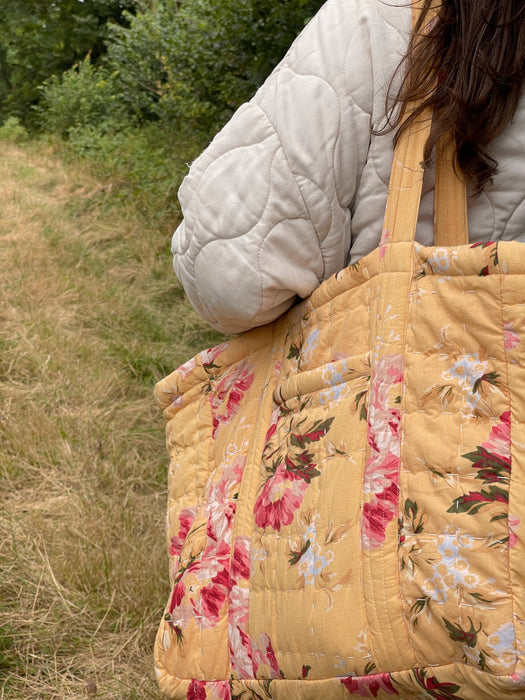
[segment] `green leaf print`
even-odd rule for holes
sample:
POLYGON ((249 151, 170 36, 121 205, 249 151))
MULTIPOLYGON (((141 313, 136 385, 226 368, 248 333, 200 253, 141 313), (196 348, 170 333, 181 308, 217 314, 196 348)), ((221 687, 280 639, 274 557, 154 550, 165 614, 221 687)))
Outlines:
POLYGON ((413 604, 410 609, 411 612, 414 616, 412 623, 414 627, 418 626, 419 619, 418 619, 421 614, 430 608, 430 599, 428 596, 424 596, 424 597, 417 599, 413 604))
POLYGON ((291 433, 290 440, 292 445, 301 449, 305 449, 306 445, 318 441, 324 437, 330 428, 334 418, 334 416, 323 421, 317 420, 313 425, 306 433, 302 434, 291 433))
POLYGON ((490 486, 488 490, 483 489, 478 492, 471 492, 455 499, 452 506, 446 511, 450 513, 465 513, 469 515, 476 515, 483 506, 492 503, 508 503, 508 491, 495 486, 490 486))
POLYGON ((485 374, 480 377, 474 382, 472 392, 475 393, 483 391, 483 383, 486 382, 486 383, 496 387, 498 386, 499 375, 495 372, 490 372, 485 374))
POLYGON ((367 401, 368 393, 367 389, 356 394, 355 399, 355 409, 358 410, 359 408, 359 416, 360 420, 366 421, 368 418, 367 401))
POLYGON ((475 647, 477 643, 477 636, 482 628, 481 622, 478 629, 475 628, 471 618, 469 616, 470 626, 470 630, 465 630, 459 625, 452 623, 445 618, 442 618, 449 633, 449 636, 452 641, 456 641, 466 645, 471 648, 475 647))
POLYGON ((413 669, 412 672, 416 681, 428 694, 431 698, 435 698, 441 700, 464 700, 460 696, 455 694, 462 688, 459 685, 451 683, 442 683, 434 676, 427 676, 425 669, 420 668, 416 669, 413 669))
POLYGON ((311 546, 311 541, 307 540, 304 545, 301 549, 297 551, 292 549, 289 556, 289 563, 293 566, 299 563, 301 559, 311 546))
POLYGON ((300 357, 301 349, 301 345, 298 346, 293 343, 292 343, 289 350, 287 357, 288 360, 295 359, 299 359, 300 357))

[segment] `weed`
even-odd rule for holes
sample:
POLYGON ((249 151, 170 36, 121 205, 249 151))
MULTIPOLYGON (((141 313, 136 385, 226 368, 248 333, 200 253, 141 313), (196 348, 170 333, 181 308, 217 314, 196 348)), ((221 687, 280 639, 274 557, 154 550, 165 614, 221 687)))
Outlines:
POLYGON ((119 700, 159 698, 151 662, 153 640, 168 588, 163 526, 166 494, 166 464, 162 418, 153 403, 152 384, 199 349, 222 339, 195 316, 173 276, 167 247, 168 227, 153 228, 141 213, 119 198, 119 186, 98 179, 76 163, 65 163, 40 143, 19 147, 8 141, 0 141, 0 187, 3 202, 0 232, 0 532, 0 666, 3 699, 16 700, 84 698, 96 697, 119 700))
POLYGON ((0 126, 0 140, 6 140, 19 143, 26 141, 28 137, 27 131, 23 125, 22 125, 17 117, 11 116, 0 126))

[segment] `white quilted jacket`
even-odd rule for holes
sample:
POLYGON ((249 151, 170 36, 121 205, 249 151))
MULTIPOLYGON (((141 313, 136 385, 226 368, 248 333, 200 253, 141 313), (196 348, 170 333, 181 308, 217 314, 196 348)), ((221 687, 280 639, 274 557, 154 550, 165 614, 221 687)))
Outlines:
MULTIPOLYGON (((242 106, 192 166, 179 191, 184 220, 173 236, 174 269, 195 309, 216 328, 227 333, 236 333, 275 319, 299 297, 307 297, 320 282, 377 246, 382 225, 392 158, 392 134, 374 136, 371 132, 385 121, 385 91, 407 46, 411 25, 411 9, 405 0, 329 0, 293 44, 287 55, 250 102, 242 106)), ((501 169, 492 186, 469 203, 470 241, 525 239, 525 99, 522 103, 513 122, 491 147, 501 169)), ((425 245, 432 244, 433 171, 425 174, 417 239, 425 245)))

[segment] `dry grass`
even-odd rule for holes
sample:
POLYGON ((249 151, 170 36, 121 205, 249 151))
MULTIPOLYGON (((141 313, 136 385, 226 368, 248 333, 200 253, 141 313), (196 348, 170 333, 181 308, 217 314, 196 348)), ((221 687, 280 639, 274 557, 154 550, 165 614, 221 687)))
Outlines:
POLYGON ((83 168, 63 164, 51 150, 29 146, 23 149, 3 141, 0 145, 0 524, 0 699, 159 698, 152 670, 151 653, 155 630, 167 593, 167 572, 163 534, 166 463, 162 419, 152 400, 153 383, 201 347, 218 340, 193 314, 172 274, 168 251, 169 231, 153 230, 129 203, 121 200, 117 186, 98 182, 83 168))

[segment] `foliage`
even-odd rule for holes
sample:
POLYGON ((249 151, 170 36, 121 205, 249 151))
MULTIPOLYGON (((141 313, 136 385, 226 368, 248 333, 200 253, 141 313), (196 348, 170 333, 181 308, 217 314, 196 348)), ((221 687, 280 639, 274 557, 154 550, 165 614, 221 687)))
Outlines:
POLYGON ((67 138, 72 131, 89 125, 94 126, 103 133, 109 130, 111 124, 123 126, 128 119, 123 103, 119 98, 118 88, 114 76, 101 67, 95 67, 88 58, 64 73, 61 78, 54 76, 50 78, 42 89, 42 97, 39 111, 41 115, 41 125, 46 129, 67 138))
MULTIPOLYGON (((33 125, 33 108, 40 99, 39 85, 46 84, 46 110, 55 98, 64 104, 51 109, 52 114, 46 121, 47 126, 60 109, 65 113, 72 103, 59 95, 58 88, 64 74, 64 89, 70 98, 74 87, 85 93, 88 77, 98 84, 101 78, 96 72, 88 74, 85 63, 107 66, 103 80, 112 75, 113 105, 117 110, 124 105, 128 114, 143 121, 160 120, 169 128, 185 126, 187 131, 197 129, 206 138, 225 121, 239 104, 249 98, 282 56, 306 21, 322 4, 321 0, 289 0, 278 2, 242 0, 57 0, 46 4, 36 0, 3 0, 0 6, 0 116, 15 116, 33 125), (84 70, 83 78, 75 82, 68 75, 84 70)), ((69 126, 62 115, 58 132, 68 131, 69 126)), ((96 121, 96 109, 91 116, 96 121)))
POLYGON ((246 0, 186 0, 180 4, 170 1, 158 2, 134 15, 124 13, 125 23, 108 27, 108 49, 103 68, 91 69, 87 60, 58 77, 48 80, 43 91, 43 121, 46 128, 65 134, 82 124, 100 125, 99 105, 103 102, 103 119, 121 120, 124 110, 128 120, 138 123, 160 121, 168 134, 173 132, 197 135, 203 143, 226 121, 240 104, 250 98, 283 55, 306 21, 323 4, 318 0, 291 0, 275 3, 246 0), (91 98, 96 104, 91 112, 84 103, 91 98), (79 113, 75 109, 82 102, 79 113))
POLYGON ((121 98, 126 106, 127 112, 142 121, 154 120, 158 118, 157 104, 162 94, 162 83, 166 81, 166 72, 164 67, 166 62, 166 44, 168 35, 173 29, 174 18, 176 14, 176 3, 170 3, 166 6, 162 3, 158 3, 146 11, 140 12, 134 17, 128 16, 129 27, 112 26, 109 31, 108 53, 106 63, 111 71, 117 76, 121 98))
POLYGON ((176 194, 180 182, 187 171, 187 163, 198 155, 200 148, 199 140, 187 138, 184 142, 166 138, 166 134, 156 122, 139 127, 132 125, 116 125, 106 121, 105 127, 88 125, 70 130, 68 146, 74 153, 89 158, 95 171, 100 174, 110 172, 120 179, 120 198, 131 202, 148 216, 151 222, 163 220, 175 221, 180 214, 176 194))
POLYGON ((150 9, 129 18, 129 27, 112 27, 107 62, 118 75, 124 99, 144 117, 160 119, 169 129, 184 129, 208 138, 226 121, 240 104, 249 99, 282 57, 307 20, 323 3, 319 0, 288 0, 284 2, 245 0, 185 0, 181 5, 171 2, 159 2, 150 9))
POLYGON ((0 115, 18 117, 27 122, 31 122, 31 107, 39 100, 38 86, 54 75, 58 75, 88 54, 95 62, 105 51, 106 30, 109 23, 126 22, 124 12, 136 9, 136 0, 55 0, 49 3, 38 0, 2 0, 0 7, 0 115))
POLYGON ((190 162, 239 105, 250 98, 284 54, 306 21, 322 5, 321 0, 289 0, 271 3, 266 0, 189 0, 179 3, 172 0, 159 1, 144 6, 134 15, 124 12, 122 23, 108 26, 108 48, 102 64, 94 66, 88 57, 62 74, 48 79, 42 88, 38 112, 41 125, 46 131, 59 134, 79 153, 95 159, 128 180, 133 191, 140 192, 151 200, 154 212, 165 206, 165 192, 174 200, 174 194, 186 170, 185 163, 190 162))
POLYGON ((19 119, 15 117, 9 117, 0 128, 0 140, 6 140, 14 142, 22 142, 28 139, 28 135, 27 131, 23 125, 21 125, 19 119))

